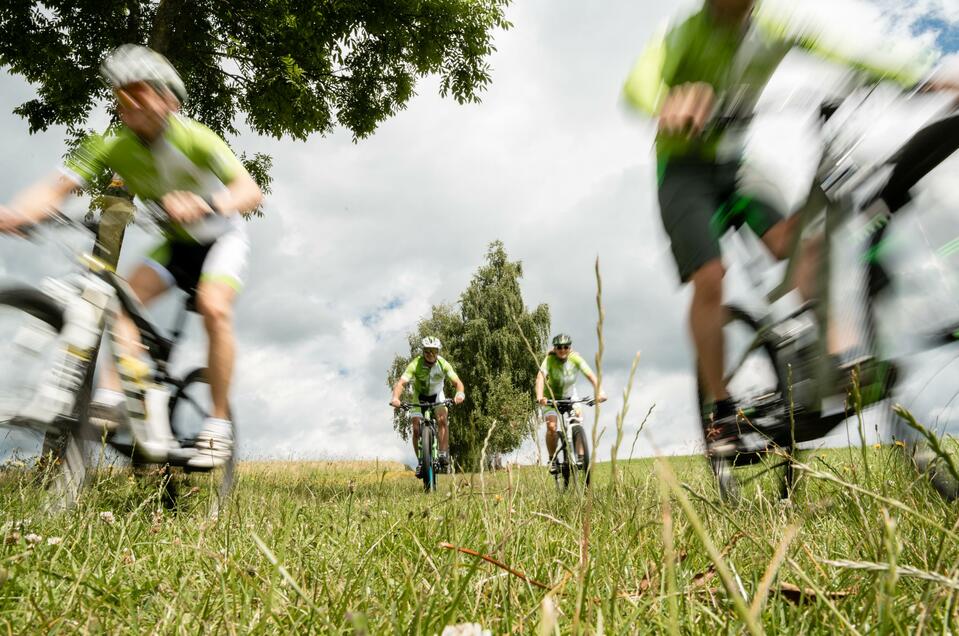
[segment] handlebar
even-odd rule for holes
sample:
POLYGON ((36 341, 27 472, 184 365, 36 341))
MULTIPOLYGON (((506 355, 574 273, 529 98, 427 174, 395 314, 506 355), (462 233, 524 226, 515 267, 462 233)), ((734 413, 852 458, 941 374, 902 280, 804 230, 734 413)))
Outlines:
POLYGON ((547 406, 554 406, 558 407, 565 406, 571 406, 577 404, 584 403, 590 406, 594 406, 596 404, 596 400, 593 396, 574 400, 571 399, 547 400, 547 406))
POLYGON ((455 404, 453 399, 447 399, 443 401, 434 403, 421 402, 417 403, 401 402, 399 408, 405 411, 408 411, 414 408, 419 408, 423 409, 430 408, 434 408, 438 406, 444 406, 449 407, 455 404))
MULTIPOLYGON (((754 112, 747 113, 723 114, 720 107, 706 124, 704 128, 703 134, 713 134, 722 132, 730 128, 746 126, 752 123, 753 121, 760 113, 754 112)), ((822 102, 818 105, 819 117, 819 121, 823 124, 833 117, 840 108, 842 104, 842 100, 827 100, 822 102)))

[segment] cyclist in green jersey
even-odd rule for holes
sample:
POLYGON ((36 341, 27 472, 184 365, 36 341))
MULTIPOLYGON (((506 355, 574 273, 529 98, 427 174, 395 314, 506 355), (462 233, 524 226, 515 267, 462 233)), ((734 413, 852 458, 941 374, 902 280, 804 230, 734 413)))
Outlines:
MULTIPOLYGON (((898 66, 881 67, 861 60, 850 60, 808 33, 794 35, 754 0, 706 0, 700 10, 665 34, 654 39, 632 69, 623 91, 628 103, 645 114, 659 118, 656 142, 660 211, 682 282, 694 284, 689 322, 698 362, 708 391, 715 397, 711 451, 718 454, 733 453, 738 436, 737 409, 722 380, 724 355, 722 297, 724 271, 718 238, 730 227, 748 224, 777 259, 787 255, 799 218, 786 219, 775 192, 771 192, 768 183, 751 191, 749 185, 763 182, 748 174, 742 161, 742 130, 720 132, 708 129, 708 121, 721 104, 721 114, 731 116, 751 114, 767 82, 789 50, 800 47, 834 61, 841 61, 876 80, 891 79, 907 87, 919 83, 930 66, 925 60, 913 60, 898 66)), ((814 294, 815 245, 809 245, 796 273, 796 283, 804 298, 814 294)))
MULTIPOLYGON (((549 400, 578 399, 576 387, 577 374, 581 374, 592 383, 597 403, 608 399, 598 383, 598 379, 581 355, 571 349, 572 341, 569 335, 562 333, 555 336, 552 340, 553 348, 542 362, 535 381, 535 393, 538 404, 547 407, 549 400)), ((557 433, 558 411, 552 406, 543 409, 543 416, 546 421, 546 444, 549 457, 551 474, 556 472, 555 455, 557 448, 557 433)), ((581 417, 580 406, 575 405, 576 417, 581 417)), ((576 454, 583 455, 583 448, 576 448, 576 454)))
MULTIPOLYGON (((406 387, 410 384, 415 401, 425 403, 438 403, 446 400, 444 390, 445 381, 449 380, 454 384, 456 392, 452 401, 459 406, 465 399, 465 387, 450 363, 438 354, 442 345, 437 337, 426 337, 421 341, 422 353, 411 361, 398 381, 394 385, 390 404, 395 408, 401 407, 401 395, 406 387)), ((437 420, 439 460, 444 467, 449 465, 448 413, 445 405, 434 409, 437 420)), ((413 433, 412 437, 414 453, 418 452, 422 410, 417 407, 410 410, 410 415, 413 433)), ((416 477, 421 475, 422 464, 418 463, 416 470, 416 477)))
MULTIPOLYGON (((156 52, 138 45, 121 45, 101 65, 101 73, 113 89, 121 124, 106 135, 91 135, 70 155, 59 173, 19 194, 8 207, 0 207, 0 232, 12 232, 39 221, 59 207, 73 191, 84 187, 106 171, 114 172, 133 196, 161 204, 169 217, 168 237, 127 279, 138 299, 147 304, 175 284, 195 296, 197 310, 202 315, 209 342, 209 370, 213 409, 196 441, 205 450, 189 461, 195 467, 211 467, 223 463, 231 454, 233 435, 228 408, 228 395, 234 360, 232 306, 242 283, 249 247, 242 216, 256 208, 262 200, 261 190, 223 140, 209 129, 177 113, 187 95, 182 80, 169 62, 156 52)), ((116 412, 123 399, 116 371, 111 366, 95 396, 91 411, 103 415, 101 422, 110 421, 109 412, 116 412)), ((169 430, 140 433, 149 439, 137 440, 156 462, 165 458, 165 450, 176 444, 169 430)), ((121 317, 116 327, 120 342, 127 341, 125 355, 136 356, 139 348, 138 333, 128 317, 121 317)))

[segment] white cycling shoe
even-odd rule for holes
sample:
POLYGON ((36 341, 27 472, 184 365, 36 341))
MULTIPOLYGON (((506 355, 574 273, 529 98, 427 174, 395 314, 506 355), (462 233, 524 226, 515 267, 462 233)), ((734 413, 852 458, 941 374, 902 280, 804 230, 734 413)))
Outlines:
POLYGON ((142 459, 152 463, 161 463, 169 461, 180 463, 188 461, 194 454, 193 448, 182 448, 179 442, 173 437, 167 413, 169 398, 168 392, 154 387, 146 390, 145 400, 146 414, 143 418, 137 417, 129 417, 129 426, 134 439, 135 451, 142 459))
POLYGON ((172 435, 168 422, 163 419, 155 419, 149 418, 145 421, 138 418, 130 418, 130 427, 135 443, 136 452, 144 459, 153 463, 159 463, 167 461, 171 455, 180 449, 180 445, 172 435))
POLYGON ((232 457, 234 444, 232 424, 229 420, 209 417, 205 419, 203 428, 195 440, 194 454, 187 464, 190 468, 207 469, 212 469, 223 465, 232 457))

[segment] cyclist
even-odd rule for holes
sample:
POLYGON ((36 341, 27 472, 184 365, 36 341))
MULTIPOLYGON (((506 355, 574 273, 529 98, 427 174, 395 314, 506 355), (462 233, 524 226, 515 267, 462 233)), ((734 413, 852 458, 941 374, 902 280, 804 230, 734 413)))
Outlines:
MULTIPOLYGON (((420 403, 437 403, 445 401, 444 386, 446 379, 450 380, 455 386, 454 404, 460 405, 465 399, 465 387, 450 363, 438 354, 442 346, 438 338, 430 336, 421 339, 422 353, 411 361, 398 381, 394 385, 390 404, 395 408, 401 407, 400 396, 408 384, 412 383, 412 393, 420 403)), ((438 428, 439 461, 444 468, 449 464, 448 414, 446 406, 439 406, 434 409, 438 428)), ((418 406, 410 411, 413 434, 413 448, 419 460, 415 475, 420 478, 423 467, 419 452, 420 424, 422 420, 422 411, 418 406)))
MULTIPOLYGON (((241 285, 249 248, 243 216, 257 207, 263 198, 259 187, 221 138, 200 124, 179 114, 179 106, 188 97, 182 79, 165 57, 145 47, 127 43, 112 52, 101 65, 101 74, 112 88, 121 125, 104 135, 91 135, 67 159, 60 173, 24 191, 6 208, 0 208, 0 231, 15 232, 22 227, 39 221, 59 206, 74 189, 83 188, 107 171, 115 172, 131 195, 160 203, 169 217, 165 240, 134 270, 128 281, 138 299, 147 304, 175 284, 195 297, 197 309, 202 316, 209 341, 209 380, 214 408, 197 439, 198 452, 188 462, 195 467, 212 467, 223 463, 232 453, 233 435, 228 406, 228 394, 234 361, 233 304, 241 285)), ((157 430, 148 424, 146 430, 134 431, 140 450, 152 461, 162 461, 177 445, 169 429, 157 430)), ((110 412, 118 412, 123 399, 117 374, 111 365, 94 397, 93 411, 116 423, 110 412)), ((120 355, 136 357, 140 350, 137 331, 129 317, 123 316, 116 322, 118 341, 127 343, 120 355)))
MULTIPOLYGON (((593 386, 597 402, 603 402, 608 398, 599 386, 597 378, 587 363, 580 354, 572 350, 572 341, 569 335, 562 333, 555 336, 552 341, 553 347, 541 364, 535 380, 535 393, 538 404, 546 407, 549 400, 579 399, 576 388, 577 373, 582 373, 593 386)), ((547 427, 546 436, 546 444, 549 457, 549 472, 555 474, 558 470, 555 458, 557 447, 557 432, 558 412, 554 406, 548 406, 543 412, 547 427)), ((575 417, 582 419, 582 413, 579 405, 574 405, 575 417)), ((576 448, 577 455, 583 455, 584 448, 576 448)))
MULTIPOLYGON (((785 220, 776 192, 769 191, 768 184, 751 189, 749 185, 763 182, 748 174, 742 159, 741 131, 720 132, 708 129, 708 121, 720 104, 724 115, 750 115, 764 87, 790 48, 801 47, 835 61, 843 58, 809 33, 794 37, 754 0, 706 0, 698 12, 650 44, 632 69, 623 91, 628 103, 642 112, 660 118, 656 140, 660 211, 682 282, 694 284, 689 321, 699 367, 708 391, 715 399, 709 452, 720 455, 734 453, 739 440, 737 407, 723 383, 724 358, 722 296, 724 271, 718 238, 728 227, 748 224, 776 258, 785 258, 799 223, 798 216, 785 220)), ((895 68, 881 68, 864 61, 848 60, 848 64, 876 79, 892 79, 907 87, 919 83, 926 69, 925 61, 912 61, 895 68)), ((814 295, 815 244, 807 244, 796 274, 796 283, 804 298, 814 295)))

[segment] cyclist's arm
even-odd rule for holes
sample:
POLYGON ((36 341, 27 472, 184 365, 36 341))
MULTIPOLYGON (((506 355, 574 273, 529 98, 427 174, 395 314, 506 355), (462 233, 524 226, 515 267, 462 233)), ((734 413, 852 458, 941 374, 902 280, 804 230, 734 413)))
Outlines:
POLYGON ((400 397, 405 389, 408 382, 405 378, 401 377, 394 385, 392 392, 391 399, 391 403, 395 404, 400 401, 400 397))
POLYGON ((445 377, 453 383, 456 389, 456 393, 453 400, 459 405, 465 398, 465 388, 463 383, 458 376, 452 366, 445 358, 439 357, 438 361, 445 375, 445 377))
POLYGON ((235 212, 247 214, 253 211, 262 201, 262 192, 245 167, 222 138, 208 128, 194 121, 180 122, 189 128, 192 141, 191 154, 194 162, 208 169, 225 185, 225 190, 212 196, 212 200, 214 211, 221 214, 231 214, 235 212))
POLYGON ((649 43, 628 76, 623 92, 626 103, 641 114, 659 118, 658 125, 660 131, 669 134, 698 134, 703 128, 713 108, 716 97, 714 87, 705 82, 695 82, 677 85, 675 78, 676 68, 690 46, 698 46, 689 22, 689 20, 668 31, 663 30, 649 43))
POLYGON ((417 363, 417 358, 414 358, 407 366, 404 372, 394 385, 391 400, 394 404, 400 401, 400 396, 414 376, 417 363))
POLYGON ((755 17, 758 27, 770 38, 785 42, 810 53, 825 60, 852 68, 873 81, 891 80, 907 88, 915 87, 927 78, 932 67, 932 57, 928 55, 915 55, 898 63, 880 62, 875 55, 863 54, 855 54, 844 50, 841 42, 831 42, 808 29, 796 35, 788 22, 780 19, 770 11, 760 10, 755 17))
POLYGON ((599 402, 605 401, 606 397, 599 384, 598 378, 582 356, 577 353, 575 355, 574 362, 582 373, 592 385, 594 390, 594 394, 599 402))
POLYGON ((601 388, 599 384, 598 379, 591 370, 583 373, 589 381, 592 384, 597 401, 601 402, 606 400, 606 394, 601 388))
POLYGON ((627 104, 641 113, 651 117, 657 116, 669 89, 664 73, 668 54, 667 37, 665 33, 660 33, 650 42, 633 67, 628 76, 623 89, 623 96, 627 104))
POLYGON ((11 202, 8 209, 0 205, 0 231, 14 229, 23 225, 28 225, 39 221, 56 210, 71 193, 77 188, 77 184, 58 172, 45 179, 40 181, 18 194, 11 202))
POLYGON ((228 183, 225 191, 213 195, 212 200, 214 211, 221 214, 229 214, 237 212, 245 215, 253 211, 262 201, 263 196, 262 191, 258 185, 245 170, 228 183))
POLYGON ((545 386, 545 375, 543 371, 539 370, 536 377, 534 389, 537 402, 542 404, 545 400, 544 394, 545 386))

